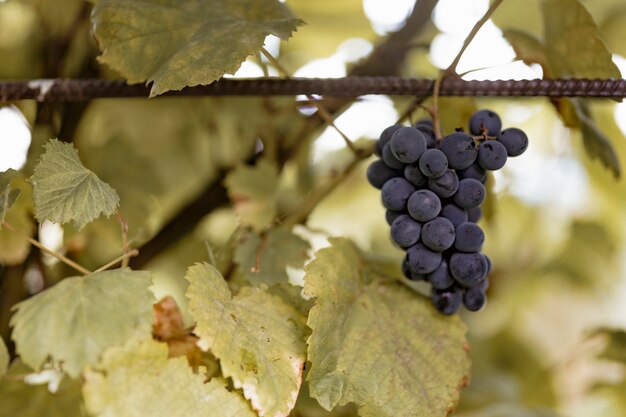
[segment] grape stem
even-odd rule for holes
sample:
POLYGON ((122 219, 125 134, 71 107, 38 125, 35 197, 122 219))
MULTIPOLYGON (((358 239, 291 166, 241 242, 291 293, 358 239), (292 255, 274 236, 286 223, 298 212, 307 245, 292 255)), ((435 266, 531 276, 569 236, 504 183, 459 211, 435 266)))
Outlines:
MULTIPOLYGON (((316 98, 311 95, 306 95, 307 99, 318 109, 318 115, 330 126, 336 130, 352 153, 357 157, 359 156, 359 150, 343 131, 342 131, 337 127, 331 114, 316 98)), ((287 70, 279 63, 277 59, 272 56, 263 46, 261 52, 279 72, 281 72, 285 78, 289 79, 292 77, 287 70)))
POLYGON ((120 258, 122 261, 122 267, 124 268, 128 266, 129 260, 131 256, 135 256, 139 253, 129 256, 123 256, 129 254, 128 226, 127 222, 118 209, 115 213, 116 218, 120 224, 121 228, 122 242, 122 255, 120 258))
POLYGON ((42 251, 54 257, 84 275, 88 275, 92 273, 91 271, 87 269, 60 253, 48 248, 38 241, 32 238, 26 234, 18 230, 12 225, 4 221, 0 222, 4 228, 5 227, 12 232, 23 237, 32 245, 36 247, 42 251))
POLYGON ((139 252, 136 248, 125 253, 117 258, 102 266, 93 272, 94 273, 101 272, 108 269, 121 261, 122 261, 122 267, 126 267, 124 265, 124 261, 130 258, 139 254, 139 252))

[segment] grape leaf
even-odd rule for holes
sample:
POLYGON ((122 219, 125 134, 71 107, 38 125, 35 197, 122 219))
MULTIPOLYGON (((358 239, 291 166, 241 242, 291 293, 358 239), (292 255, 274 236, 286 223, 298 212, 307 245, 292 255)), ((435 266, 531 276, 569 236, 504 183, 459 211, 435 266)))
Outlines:
POLYGON ((50 392, 47 384, 33 385, 25 383, 22 379, 24 375, 32 373, 31 369, 18 360, 11 365, 7 375, 11 377, 0 380, 0 417, 79 417, 86 416, 82 400, 80 381, 66 379, 62 381, 54 394, 50 392))
POLYGON ((58 223, 64 223, 72 221, 79 229, 102 214, 109 215, 113 214, 119 202, 119 198, 115 190, 98 178, 94 173, 83 166, 73 146, 54 139, 45 145, 46 150, 35 168, 31 180, 34 190, 33 194, 36 218, 40 221, 48 220, 58 223))
MULTIPOLYGON (((11 189, 11 180, 17 176, 18 176, 18 172, 12 169, 7 170, 7 171, 0 173, 0 222, 4 222, 5 218, 7 214, 10 209, 14 204, 21 192, 19 189, 11 189)), ((3 226, 0 224, 0 230, 3 226)))
POLYGON ((277 170, 272 164, 265 160, 260 160, 254 166, 240 165, 233 170, 225 179, 225 184, 236 211, 244 224, 252 226, 255 230, 260 231, 269 226, 276 216, 276 195, 279 179, 277 170))
POLYGON ((35 226, 32 216, 32 193, 30 185, 21 177, 15 176, 10 182, 11 187, 20 194, 6 215, 4 221, 12 226, 17 232, 14 231, 0 225, 0 263, 8 265, 16 265, 22 263, 28 255, 30 248, 30 244, 27 239, 27 236, 31 237, 35 230, 35 226))
POLYGON ((284 40, 288 39, 302 21, 293 16, 288 7, 277 0, 116 0, 97 0, 92 15, 95 38, 103 52, 99 59, 126 77, 130 83, 153 82, 150 95, 155 96, 170 90, 179 90, 185 87, 211 83, 226 73, 234 73, 248 56, 260 50, 267 35, 272 34, 284 40))
POLYGON ((148 272, 120 269, 101 272, 86 276, 66 278, 56 285, 12 307, 16 311, 11 320, 13 328, 12 338, 16 343, 17 352, 26 364, 37 370, 51 357, 54 362, 59 363, 70 376, 77 377, 86 365, 96 362, 104 350, 109 347, 121 344, 132 337, 149 337, 152 329, 152 305, 155 299, 150 291, 151 279, 148 272))
POLYGON ((252 233, 247 234, 244 241, 236 248, 234 259, 250 283, 257 285, 262 283, 269 285, 288 282, 288 276, 286 270, 288 266, 299 268, 303 266, 308 257, 309 244, 286 227, 279 227, 270 230, 262 236, 252 233))
POLYGON ((0 377, 5 374, 9 364, 10 359, 9 355, 8 350, 2 338, 0 338, 0 377))
POLYGON ((124 346, 110 349, 104 355, 101 363, 85 372, 85 383, 83 390, 87 410, 92 414, 101 417, 132 417, 155 416, 182 417, 255 417, 244 399, 236 393, 227 391, 223 379, 215 378, 205 384, 202 372, 195 374, 187 364, 186 359, 181 357, 168 359, 168 345, 151 340, 142 341, 132 340, 124 346))
POLYGON ((332 238, 330 247, 317 252, 316 259, 305 267, 305 294, 316 297, 315 304, 309 315, 308 324, 313 330, 308 342, 311 367, 307 379, 310 384, 311 395, 327 410, 352 402, 359 406, 360 415, 364 417, 403 416, 445 416, 453 410, 458 400, 460 389, 467 383, 469 368, 465 327, 458 317, 445 317, 436 312, 429 301, 398 283, 383 276, 364 262, 357 248, 349 240, 332 238))
POLYGON ((302 373, 306 354, 303 334, 305 326, 303 316, 296 310, 283 302, 280 298, 253 287, 244 287, 237 296, 232 297, 229 288, 219 272, 211 265, 204 263, 194 265, 187 270, 186 278, 190 283, 187 293, 189 300, 189 309, 197 322, 195 332, 200 338, 200 343, 211 350, 219 358, 223 375, 232 378, 236 388, 242 388, 245 396, 261 416, 286 416, 294 406, 302 380, 302 373))
POLYGON ((544 21, 544 34, 547 57, 553 76, 558 77, 614 78, 621 78, 620 71, 612 60, 611 54, 599 35, 598 28, 592 17, 579 0, 546 0, 541 4, 544 21))
POLYGON ((525 64, 529 65, 537 63, 542 66, 544 77, 548 79, 550 71, 548 65, 548 60, 545 48, 541 41, 533 35, 521 30, 511 29, 503 31, 503 37, 507 40, 514 50, 517 59, 521 59, 525 64))

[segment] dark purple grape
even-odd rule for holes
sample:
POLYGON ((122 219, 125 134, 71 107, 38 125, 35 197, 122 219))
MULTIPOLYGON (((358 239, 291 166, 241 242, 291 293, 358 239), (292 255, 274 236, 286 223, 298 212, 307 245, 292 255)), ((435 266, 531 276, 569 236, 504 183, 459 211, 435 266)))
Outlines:
POLYGON ((453 198, 455 203, 460 207, 467 209, 469 209, 480 206, 484 200, 486 195, 486 191, 485 188, 481 182, 476 179, 468 178, 460 181, 457 191, 453 198))
POLYGON ((477 252, 471 253, 462 253, 458 252, 453 254, 450 259, 449 266, 450 272, 457 282, 463 286, 468 287, 474 286, 486 277, 488 265, 486 259, 482 254, 477 252))
POLYGON ((437 147, 437 139, 432 125, 432 121, 428 120, 429 123, 423 121, 417 123, 414 127, 418 130, 425 136, 427 143, 427 148, 432 149, 437 147))
POLYGON ((459 180, 455 172, 449 169, 441 176, 437 178, 430 178, 428 182, 429 189, 442 198, 448 198, 453 196, 458 189, 459 185, 459 180))
POLYGON ((406 254, 409 267, 412 273, 421 275, 433 272, 440 264, 442 260, 442 254, 431 250, 421 243, 418 243, 408 248, 406 254))
POLYGON ((483 135, 483 129, 486 129, 488 136, 495 136, 499 135, 502 127, 502 123, 498 115, 493 111, 485 109, 476 112, 470 117, 469 124, 470 132, 474 135, 483 135))
POLYGON ((419 166, 421 170, 424 175, 430 178, 434 178, 442 176, 446 172, 448 168, 448 161, 446 155, 438 149, 427 149, 421 156, 419 160, 419 166))
POLYGON ((487 177, 486 170, 476 163, 474 163, 467 168, 456 172, 458 173, 459 179, 472 178, 476 179, 484 184, 487 177))
POLYGON ((408 198, 415 191, 415 187, 403 178, 396 177, 389 180, 384 184, 381 190, 382 202, 385 208, 396 211, 401 211, 406 209, 408 198))
POLYGON ((390 141, 391 137, 395 131, 402 127, 402 125, 397 124, 388 127, 384 129, 379 138, 374 148, 374 152, 377 156, 381 156, 382 154, 383 147, 390 141))
POLYGON ((468 215, 468 219, 467 221, 475 223, 477 223, 482 217, 483 211, 482 213, 482 209, 480 206, 478 207, 471 208, 466 210, 468 215))
POLYGON ((393 169, 399 170, 403 169, 405 164, 398 160, 393 154, 390 147, 388 142, 383 148, 382 155, 382 159, 387 166, 393 169))
POLYGON ((403 275, 408 279, 411 279, 411 273, 410 269, 408 265, 408 262, 405 255, 405 257, 402 262, 401 267, 403 275))
POLYGON ((469 167, 476 159, 478 151, 472 137, 464 132, 455 132, 444 137, 439 145, 439 149, 445 154, 448 159, 448 164, 450 168, 460 170, 469 167))
POLYGON ((508 157, 513 157, 518 156, 525 152, 528 146, 528 138, 526 134, 521 130, 517 128, 509 128, 504 130, 503 130, 497 140, 502 143, 505 147, 507 151, 508 157))
POLYGON ((419 188, 425 187, 428 182, 428 177, 425 176, 420 169, 418 164, 409 165, 405 166, 404 171, 404 175, 405 179, 415 186, 419 188))
POLYGON ((462 299, 462 290, 456 287, 444 290, 439 290, 433 289, 431 292, 431 300, 433 305, 437 311, 445 315, 451 315, 455 313, 461 305, 462 299))
POLYGON ((384 162, 380 160, 376 160, 370 164, 367 170, 367 178, 370 184, 376 188, 381 189, 385 182, 392 178, 402 176, 402 171, 392 169, 387 166, 384 162))
POLYGON ((476 286, 471 288, 466 289, 463 295, 463 303, 466 309, 473 312, 476 312, 482 309, 486 304, 486 300, 487 298, 484 290, 480 286, 476 286))
POLYGON ((437 217, 423 225, 421 237, 422 243, 428 247, 428 248, 438 252, 442 252, 452 246, 455 240, 455 229, 453 224, 447 219, 443 217, 437 217))
POLYGON ((424 125, 431 128, 432 130, 434 127, 434 123, 432 119, 428 118, 423 118, 419 120, 415 125, 416 129, 419 126, 424 125))
POLYGON ((458 251, 465 252, 477 252, 481 250, 485 239, 484 233, 480 227, 474 223, 466 222, 458 226, 455 231, 456 237, 454 242, 454 246, 458 251))
POLYGON ((401 247, 406 248, 417 243, 420 237, 421 224, 417 222, 408 215, 404 214, 396 218, 391 225, 391 236, 393 241, 401 247))
POLYGON ((478 155, 477 159, 480 166, 485 169, 493 171, 501 168, 505 165, 507 158, 507 151, 504 145, 500 142, 496 140, 487 140, 480 144, 478 151, 478 155))
POLYGON ((411 164, 417 162, 423 152, 427 149, 426 144, 426 139, 420 131, 411 127, 402 127, 394 132, 389 143, 393 155, 396 159, 405 164, 411 164))
POLYGON ((425 279, 431 284, 433 288, 441 290, 449 288, 455 283, 454 278, 450 275, 447 262, 443 259, 442 261, 436 270, 425 276, 425 279))
POLYGON ((400 216, 400 215, 407 214, 407 212, 403 210, 404 211, 398 211, 386 210, 385 216, 388 224, 391 225, 396 218, 400 216))
POLYGON ((441 211, 441 217, 446 218, 451 221, 454 226, 456 227, 462 223, 468 221, 468 214, 466 210, 452 203, 444 205, 441 211))
POLYGON ((417 190, 409 198, 407 204, 407 209, 411 217, 420 222, 426 222, 435 218, 441 210, 441 202, 438 196, 429 190, 417 190))
MULTIPOLYGON (((484 256, 486 260, 488 265, 487 274, 488 276, 492 271, 492 263, 490 259, 487 255, 482 255, 484 256)), ((487 285, 488 287, 488 279, 486 279, 487 285)), ((487 288, 486 286, 485 288, 487 288)))

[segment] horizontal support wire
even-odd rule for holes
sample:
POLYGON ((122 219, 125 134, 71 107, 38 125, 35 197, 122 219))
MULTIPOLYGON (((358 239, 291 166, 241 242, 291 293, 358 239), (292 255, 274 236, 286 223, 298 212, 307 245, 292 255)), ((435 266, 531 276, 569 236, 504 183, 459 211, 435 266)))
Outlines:
MULTIPOLYGON (((271 78, 239 79, 222 79, 206 86, 187 87, 180 91, 169 91, 162 96, 287 96, 316 94, 333 97, 356 97, 369 94, 379 94, 403 96, 423 96, 432 94, 434 80, 417 79, 389 76, 351 76, 343 78, 293 78, 289 79, 271 78)), ((626 98, 626 79, 554 79, 471 81, 447 78, 441 83, 440 96, 503 96, 510 97, 521 96, 626 98)), ((77 79, 43 79, 26 81, 0 81, 0 102, 6 102, 27 99, 32 99, 42 102, 78 102, 101 98, 149 97, 150 87, 142 84, 129 85, 123 80, 77 79)))

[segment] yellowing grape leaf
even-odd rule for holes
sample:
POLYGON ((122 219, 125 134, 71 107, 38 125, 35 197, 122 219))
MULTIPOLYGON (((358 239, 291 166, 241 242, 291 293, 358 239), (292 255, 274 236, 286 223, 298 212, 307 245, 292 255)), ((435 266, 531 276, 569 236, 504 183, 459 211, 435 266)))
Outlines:
POLYGON ((119 198, 115 190, 98 178, 94 173, 83 166, 73 145, 53 139, 45 145, 45 152, 36 166, 33 175, 30 180, 33 185, 33 196, 36 216, 39 221, 49 220, 58 223, 65 223, 71 221, 79 228, 90 222, 103 214, 107 216, 113 214, 119 202, 119 198))
POLYGON ((48 388, 48 384, 31 385, 23 381, 23 377, 32 373, 33 371, 17 359, 11 366, 6 378, 0 380, 0 417, 86 417, 86 413, 82 402, 81 385, 79 381, 63 379, 55 393, 51 393, 48 388))
POLYGON ((231 172, 224 181, 236 211, 244 224, 252 226, 257 231, 262 230, 272 223, 276 215, 276 194, 279 183, 278 171, 271 163, 265 160, 260 160, 254 166, 240 165, 231 172))
POLYGON ((132 337, 150 337, 152 321, 152 305, 155 299, 149 289, 152 282, 149 273, 141 271, 132 271, 128 269, 120 269, 101 272, 86 276, 66 278, 54 286, 14 306, 16 311, 11 320, 13 328, 12 338, 16 343, 16 349, 24 363, 37 370, 50 358, 72 377, 77 377, 86 365, 96 363, 105 349, 122 344, 132 337))
POLYGON ((187 270, 186 278, 190 283, 187 293, 189 300, 189 310, 197 322, 195 332, 200 338, 200 344, 211 350, 220 361, 223 375, 233 378, 235 388, 242 388, 244 393, 260 416, 287 416, 294 406, 301 384, 306 348, 303 335, 305 326, 303 316, 296 310, 282 301, 279 297, 271 295, 257 288, 245 287, 236 296, 232 297, 229 288, 218 270, 206 263, 194 265, 187 270))
POLYGON ((540 64, 543 70, 544 77, 548 78, 550 73, 548 65, 548 60, 544 46, 538 38, 531 34, 520 30, 511 29, 502 31, 505 38, 514 49, 517 59, 521 59, 525 64, 530 65, 535 63, 540 64))
POLYGON ((227 390, 223 379, 215 378, 205 384, 203 372, 195 374, 184 357, 168 359, 168 348, 166 344, 150 340, 140 341, 132 340, 124 346, 110 349, 104 355, 101 363, 85 372, 83 392, 87 409, 91 414, 100 417, 133 417, 156 416, 181 417, 256 417, 245 400, 238 394, 227 390))
POLYGON ((612 61, 611 54, 599 36, 598 28, 592 17, 579 0, 546 0, 541 4, 544 21, 544 34, 547 57, 553 77, 617 78, 621 78, 620 71, 612 61))
MULTIPOLYGON (((20 194, 20 189, 11 189, 11 180, 17 176, 18 172, 12 169, 7 170, 7 171, 0 173, 0 222, 4 222, 6 216, 9 210, 14 204, 20 194)), ((3 226, 0 224, 0 230, 3 226)))
POLYGON ((469 367, 465 326, 457 316, 448 317, 438 314, 428 300, 391 279, 385 277, 364 262, 357 248, 349 240, 333 238, 331 247, 318 251, 316 259, 305 267, 305 294, 316 297, 315 305, 310 312, 307 325, 313 329, 309 341, 309 360, 312 364, 307 378, 312 396, 327 410, 352 402, 359 406, 360 415, 364 417, 407 416, 442 417, 451 413, 458 401, 460 389, 467 383, 469 367))
POLYGON ((236 248, 234 259, 250 283, 255 285, 264 284, 269 285, 288 282, 287 267, 301 268, 304 264, 308 257, 309 244, 286 227, 279 227, 270 230, 262 236, 252 233, 246 235, 243 242, 236 248))
POLYGON ((10 359, 9 355, 8 350, 2 338, 0 338, 0 378, 5 373, 8 367, 10 359))
POLYGON ((170 90, 179 90, 185 87, 211 83, 226 73, 234 73, 248 56, 259 51, 266 36, 272 34, 286 41, 302 22, 294 16, 286 5, 277 0, 157 0, 146 1, 134 0, 98 0, 94 7, 92 18, 95 36, 103 53, 99 59, 127 78, 130 83, 153 82, 151 96, 155 96, 170 90))

